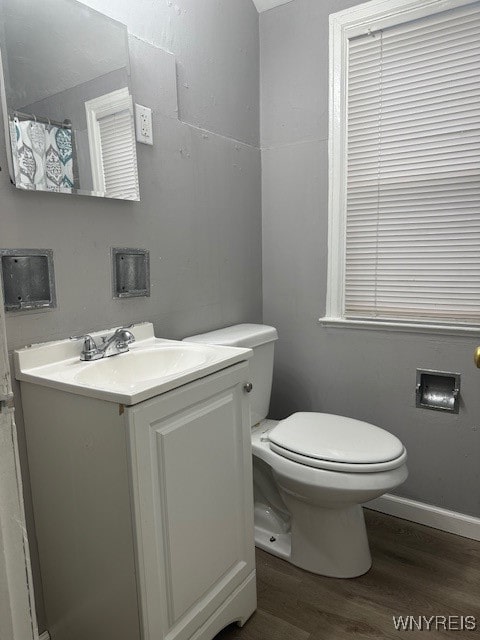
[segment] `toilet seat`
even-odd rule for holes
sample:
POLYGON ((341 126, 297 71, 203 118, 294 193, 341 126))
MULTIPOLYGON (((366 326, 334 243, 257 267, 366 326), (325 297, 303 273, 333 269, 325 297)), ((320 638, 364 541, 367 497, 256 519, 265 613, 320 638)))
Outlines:
POLYGON ((385 471, 397 468, 406 461, 406 451, 401 442, 396 437, 382 429, 371 424, 345 417, 329 414, 309 412, 299 412, 280 422, 269 432, 268 437, 270 449, 278 455, 303 465, 321 469, 351 473, 368 473, 385 471))

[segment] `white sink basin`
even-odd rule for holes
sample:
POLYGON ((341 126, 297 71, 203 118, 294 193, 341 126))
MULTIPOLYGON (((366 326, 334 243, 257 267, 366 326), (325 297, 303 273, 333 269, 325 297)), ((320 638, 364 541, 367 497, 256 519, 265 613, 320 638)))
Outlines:
MULTIPOLYGON (((252 354, 251 350, 231 347, 214 346, 155 338, 152 323, 142 323, 129 328, 136 338, 129 352, 90 362, 80 361, 80 354, 83 344, 82 340, 65 340, 28 346, 15 352, 16 378, 21 381, 47 386, 78 394, 130 405, 143 401, 248 359, 252 354)), ((110 330, 90 334, 101 345, 101 337, 114 331, 110 330)))
POLYGON ((165 344, 155 348, 133 349, 127 353, 88 363, 86 367, 74 376, 74 381, 81 384, 98 387, 107 387, 112 386, 118 388, 128 387, 133 388, 139 384, 182 373, 214 360, 218 355, 213 348, 198 350, 191 345, 180 346, 165 344))

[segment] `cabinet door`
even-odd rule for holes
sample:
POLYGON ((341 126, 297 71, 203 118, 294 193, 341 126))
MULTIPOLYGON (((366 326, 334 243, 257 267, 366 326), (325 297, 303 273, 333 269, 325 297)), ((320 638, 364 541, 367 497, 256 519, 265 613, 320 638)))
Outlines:
POLYGON ((129 409, 128 414, 132 461, 133 495, 137 533, 139 586, 145 640, 175 639, 186 640, 248 576, 254 569, 252 482, 249 410, 243 387, 247 380, 248 366, 243 363, 236 366, 129 409))

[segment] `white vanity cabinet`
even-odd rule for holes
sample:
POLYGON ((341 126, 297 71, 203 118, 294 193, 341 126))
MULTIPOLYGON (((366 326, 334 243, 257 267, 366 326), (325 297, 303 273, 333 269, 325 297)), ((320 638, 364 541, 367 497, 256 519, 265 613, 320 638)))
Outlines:
MULTIPOLYGON (((145 640, 164 638, 183 640, 196 637, 212 637, 212 633, 200 633, 201 625, 209 626, 209 618, 223 608, 227 610, 231 600, 250 583, 250 600, 246 610, 254 610, 254 558, 252 508, 252 478, 248 404, 243 387, 246 381, 247 366, 243 364, 178 390, 127 409, 127 421, 130 442, 135 530, 138 543, 138 570, 145 640)), ((219 628, 232 621, 227 614, 219 628)))
POLYGON ((243 624, 256 607, 253 522, 253 500, 248 397, 243 388, 248 379, 248 364, 244 361, 132 406, 21 381, 36 525, 48 627, 52 640, 211 640, 219 630, 235 620, 243 624))

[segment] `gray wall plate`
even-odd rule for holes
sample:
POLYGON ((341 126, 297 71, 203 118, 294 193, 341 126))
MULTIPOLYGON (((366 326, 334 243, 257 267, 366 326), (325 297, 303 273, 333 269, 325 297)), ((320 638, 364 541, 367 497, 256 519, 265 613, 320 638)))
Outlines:
POLYGON ((120 248, 112 248, 112 274, 113 298, 140 297, 146 297, 150 296, 150 282, 149 251, 144 249, 120 248))
POLYGON ((35 309, 56 307, 56 299, 53 257, 53 251, 46 249, 0 249, 1 267, 4 291, 5 307, 7 311, 31 310, 35 309))

